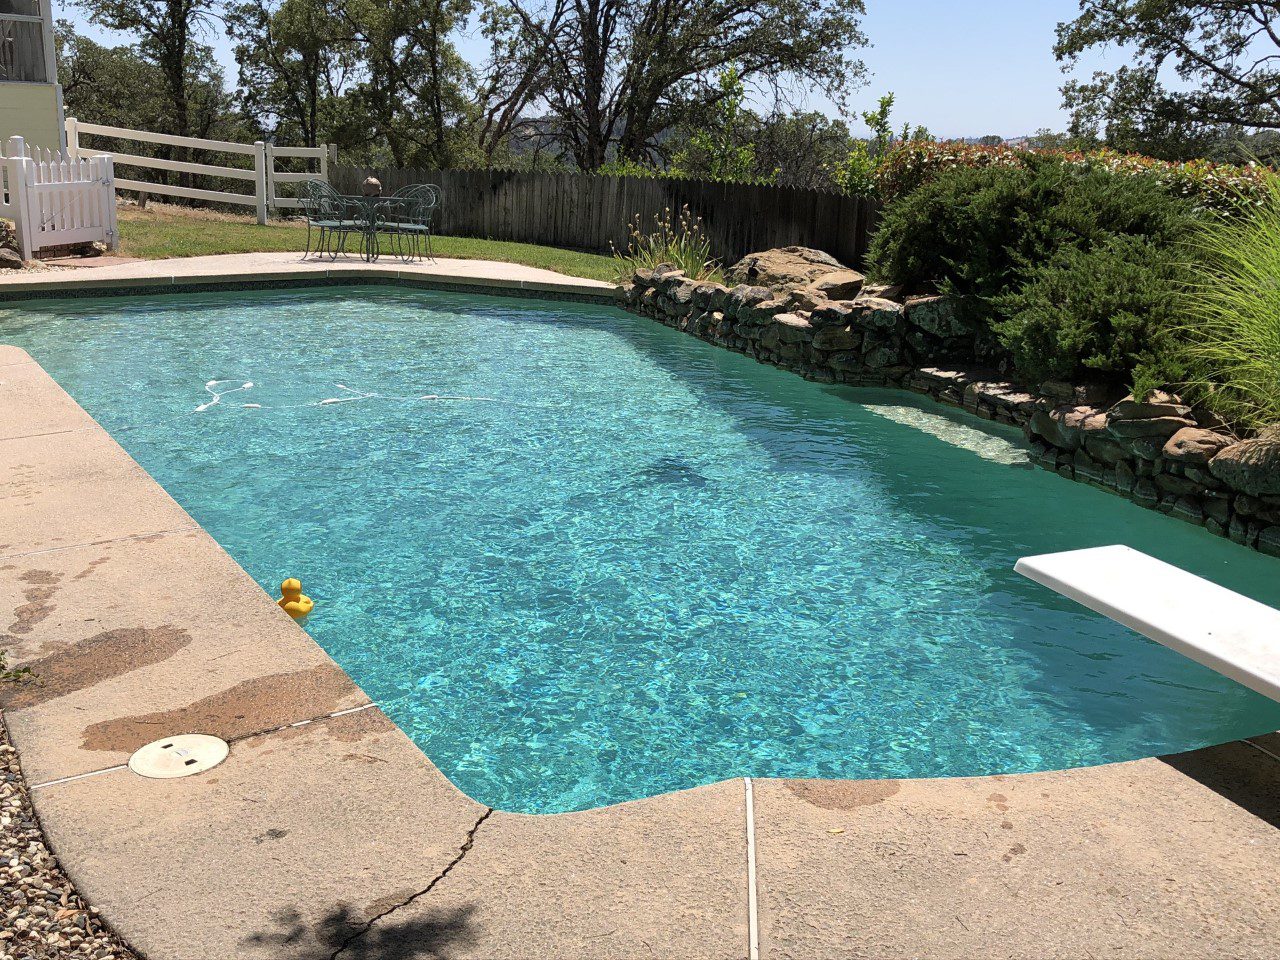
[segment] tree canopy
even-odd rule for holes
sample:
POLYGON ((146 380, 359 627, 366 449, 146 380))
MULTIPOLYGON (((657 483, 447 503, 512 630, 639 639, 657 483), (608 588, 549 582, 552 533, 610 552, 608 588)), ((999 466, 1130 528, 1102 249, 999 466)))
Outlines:
POLYGON ((1065 104, 1073 113, 1073 135, 1100 137, 1117 146, 1158 154, 1202 155, 1215 143, 1235 132, 1280 128, 1280 3, 1237 0, 1081 0, 1079 17, 1058 27, 1055 54, 1068 70, 1077 66, 1085 53, 1107 48, 1123 50, 1127 63, 1113 71, 1097 71, 1088 79, 1068 82, 1063 89, 1065 104))

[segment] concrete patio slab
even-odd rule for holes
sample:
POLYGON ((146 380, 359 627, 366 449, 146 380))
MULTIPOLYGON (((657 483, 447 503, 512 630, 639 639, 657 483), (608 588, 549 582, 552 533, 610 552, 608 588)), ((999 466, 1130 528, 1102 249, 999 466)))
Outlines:
POLYGON ((1275 881, 1280 862, 1280 765, 1245 744, 1231 744, 1176 757, 1046 774, 933 781, 758 781, 755 786, 762 956, 774 958, 829 956, 832 944, 840 944, 840 956, 1017 957, 1273 957, 1280 917, 1275 881))
POLYGON ((90 291, 108 292, 185 286, 252 285, 293 282, 323 283, 357 279, 409 283, 432 286, 463 287, 508 292, 525 291, 564 296, 613 299, 618 289, 614 284, 563 275, 553 271, 511 263, 443 258, 421 263, 405 263, 388 257, 371 264, 356 258, 304 258, 296 253, 257 253, 128 262, 37 273, 14 272, 0 275, 0 301, 30 296, 69 295, 90 291))
POLYGON ((101 429, 90 421, 74 434, 74 442, 66 442, 67 433, 0 440, 0 562, 25 554, 194 528, 194 522, 167 494, 157 495, 156 483, 101 429))
POLYGON ((13 345, 0 344, 0 367, 18 364, 28 364, 33 362, 32 358, 22 349, 13 345))
POLYGON ((133 751, 163 735, 206 732, 228 740, 369 703, 367 697, 202 529, 160 537, 124 540, 0 562, 0 626, 7 624, 5 642, 12 663, 31 667, 37 679, 25 684, 0 686, 0 701, 13 737, 27 745, 22 760, 29 783, 37 784, 125 763, 133 751))
POLYGON ((84 415, 77 404, 63 391, 51 392, 47 389, 48 375, 27 356, 25 361, 17 359, 17 353, 26 354, 9 347, 9 351, 0 351, 0 441, 16 438, 36 436, 85 427, 84 415))
POLYGON ((459 793, 379 710, 370 709, 236 743, 227 761, 205 774, 178 780, 149 780, 126 771, 107 773, 33 791, 33 798, 52 847, 80 892, 101 910, 137 951, 153 960, 230 960, 234 958, 297 960, 326 958, 375 915, 426 887, 458 856, 472 828, 487 810, 459 793))
MULTIPOLYGON (((506 958, 555 957, 565 960, 630 960, 634 958, 740 958, 746 955, 748 936, 744 784, 737 780, 583 813, 543 816, 495 813, 477 830, 471 852, 429 895, 406 905, 374 926, 368 935, 374 956, 398 956, 401 949, 423 947, 417 931, 465 920, 465 934, 448 944, 448 958, 506 958)), ((424 950, 406 956, 429 956, 424 950)))

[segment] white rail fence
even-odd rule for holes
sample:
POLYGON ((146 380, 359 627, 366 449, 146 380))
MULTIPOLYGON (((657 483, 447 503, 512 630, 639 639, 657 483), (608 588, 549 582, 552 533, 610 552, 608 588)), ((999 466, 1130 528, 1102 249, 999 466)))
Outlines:
POLYGON ((0 162, 0 216, 15 222, 20 254, 27 261, 40 249, 80 243, 101 242, 113 251, 118 245, 113 164, 111 156, 100 155, 84 158, 29 147, 21 136, 7 140, 0 162))
POLYGON ((148 157, 121 151, 100 151, 111 157, 116 165, 234 180, 250 184, 250 190, 243 193, 129 179, 116 179, 116 188, 152 194, 255 207, 258 223, 266 224, 268 209, 292 209, 298 206, 297 198, 279 195, 278 187, 317 178, 328 181, 328 168, 334 153, 333 145, 314 147, 277 147, 260 141, 250 144, 168 135, 82 122, 68 117, 66 124, 68 151, 73 158, 79 156, 81 134, 216 153, 246 156, 253 158, 251 168, 148 157), (318 162, 318 173, 278 172, 275 167, 280 159, 288 160, 299 159, 318 162))

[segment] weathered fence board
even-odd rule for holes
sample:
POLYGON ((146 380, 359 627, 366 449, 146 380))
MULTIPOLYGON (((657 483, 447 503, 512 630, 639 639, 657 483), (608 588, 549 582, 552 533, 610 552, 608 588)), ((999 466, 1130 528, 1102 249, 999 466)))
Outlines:
POLYGON ((340 192, 355 194, 366 177, 377 177, 387 195, 411 183, 433 183, 441 186, 443 199, 436 228, 441 234, 516 241, 607 252, 611 242, 624 249, 633 218, 638 214, 644 230, 650 229, 655 215, 675 214, 685 205, 701 217, 714 254, 728 263, 757 250, 794 244, 820 248, 848 264, 862 264, 877 210, 871 201, 816 190, 700 181, 494 171, 330 166, 330 180, 340 192))

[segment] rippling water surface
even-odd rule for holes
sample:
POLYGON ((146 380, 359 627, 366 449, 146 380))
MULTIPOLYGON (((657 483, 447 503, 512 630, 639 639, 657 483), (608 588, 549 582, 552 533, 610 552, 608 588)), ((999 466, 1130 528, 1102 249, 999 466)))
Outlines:
POLYGON ((1018 556, 1122 542, 1280 606, 1280 565, 1187 525, 1029 466, 1017 432, 1002 433, 908 394, 818 386, 610 308, 369 288, 51 302, 0 311, 0 341, 25 346, 268 591, 298 575, 318 605, 306 628, 461 788, 488 805, 533 812, 586 808, 735 776, 924 777, 1035 770, 1098 763, 1190 748, 1280 727, 1280 707, 1013 574, 1018 556))

